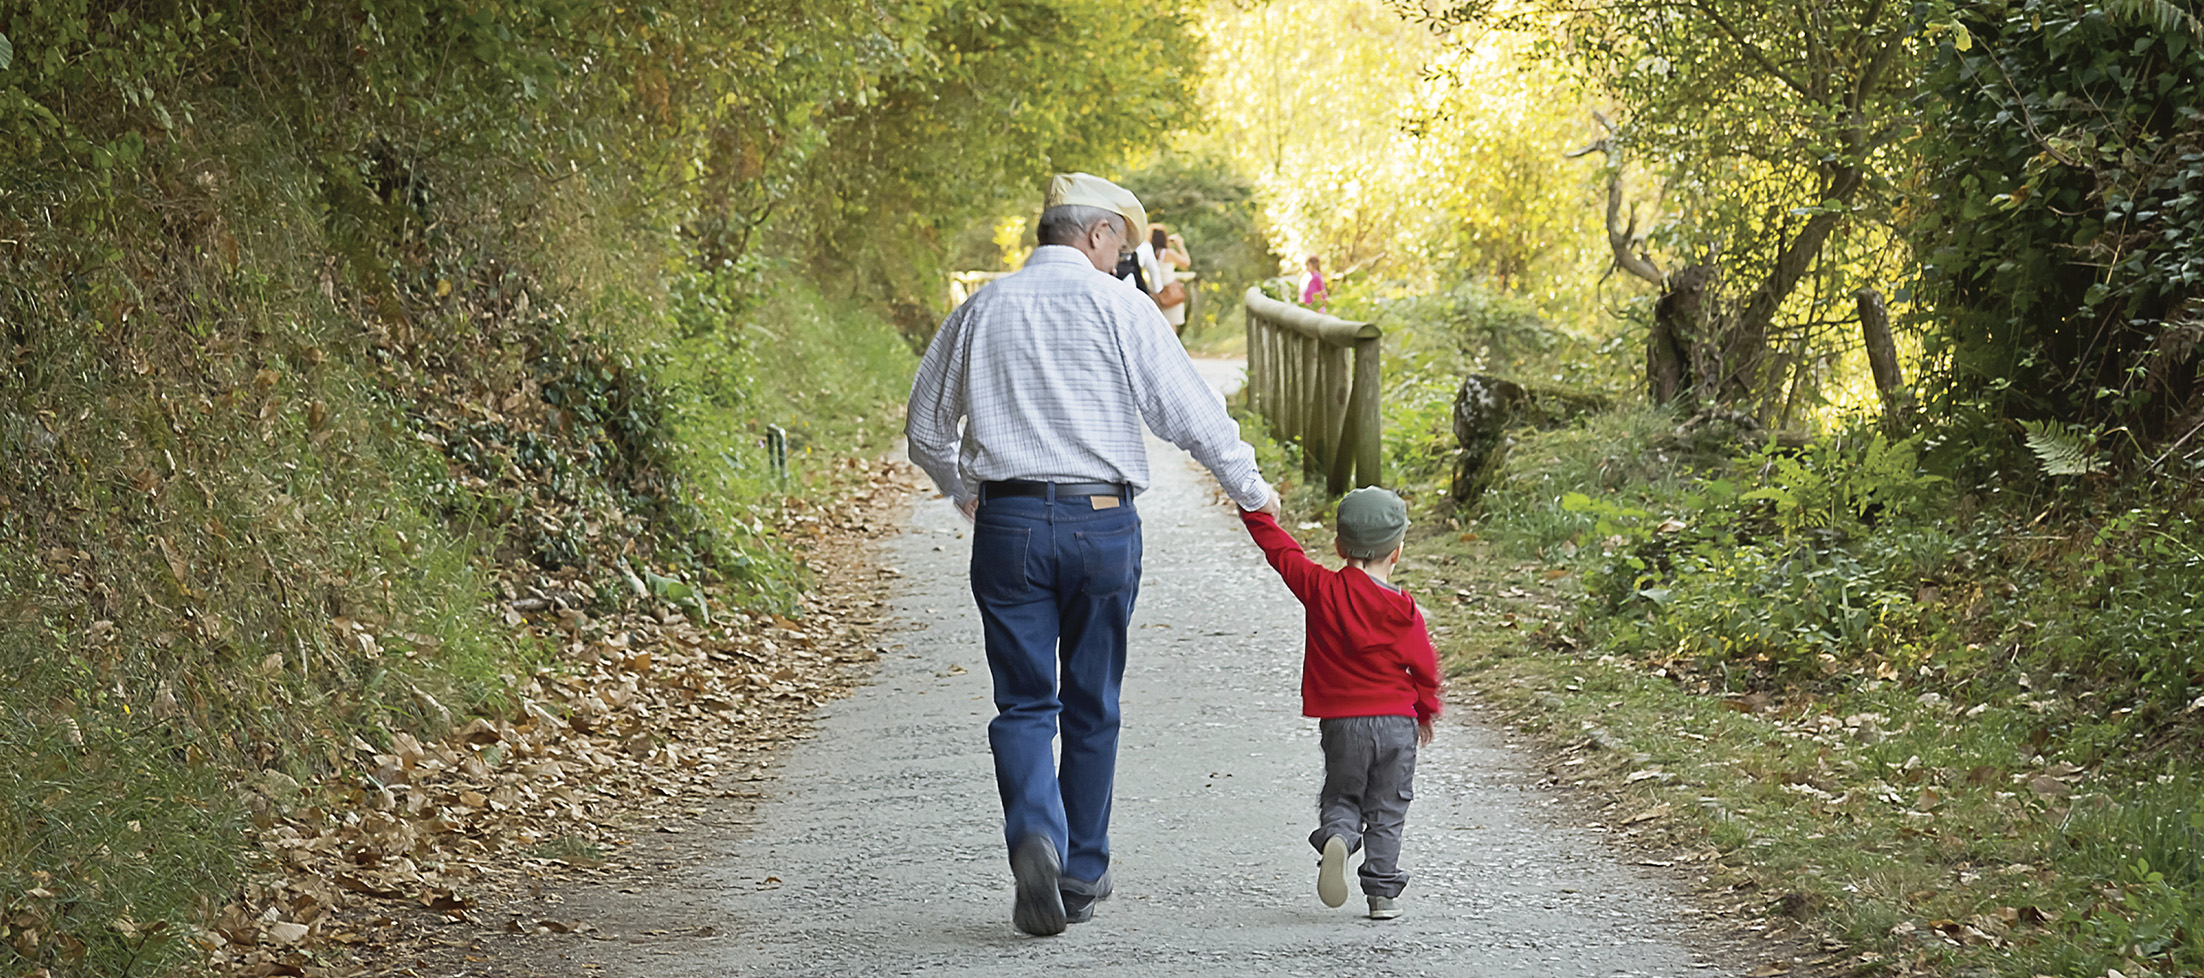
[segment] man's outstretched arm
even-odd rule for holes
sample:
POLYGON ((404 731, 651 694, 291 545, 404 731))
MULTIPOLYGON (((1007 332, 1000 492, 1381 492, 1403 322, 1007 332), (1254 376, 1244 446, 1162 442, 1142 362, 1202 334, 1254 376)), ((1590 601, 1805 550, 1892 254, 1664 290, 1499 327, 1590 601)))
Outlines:
POLYGON ((1241 438, 1239 427, 1226 410, 1222 395, 1202 379, 1166 321, 1152 303, 1143 303, 1147 308, 1127 311, 1130 318, 1121 331, 1129 374, 1144 421, 1159 436, 1189 452, 1213 474, 1227 494, 1245 510, 1260 510, 1273 506, 1274 494, 1257 467, 1252 446, 1241 438))

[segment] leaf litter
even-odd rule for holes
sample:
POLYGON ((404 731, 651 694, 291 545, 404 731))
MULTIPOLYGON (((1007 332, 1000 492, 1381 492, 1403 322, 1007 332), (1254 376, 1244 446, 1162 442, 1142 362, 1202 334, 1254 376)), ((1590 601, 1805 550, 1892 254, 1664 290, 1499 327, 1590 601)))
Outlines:
MULTIPOLYGON (((791 498, 817 582, 794 618, 757 611, 713 614, 704 598, 680 604, 666 596, 602 618, 583 613, 547 580, 504 602, 507 623, 557 651, 553 661, 511 682, 509 705, 493 715, 458 718, 425 691, 412 691, 426 715, 444 722, 441 737, 394 733, 381 748, 354 737, 347 765, 308 785, 269 770, 244 788, 258 864, 231 902, 189 935, 219 975, 327 978, 412 973, 411 964, 454 948, 446 923, 478 924, 493 898, 609 869, 639 831, 675 831, 712 798, 754 798, 768 752, 801 735, 813 708, 854 688, 881 651, 873 642, 895 575, 878 573, 867 543, 893 533, 894 513, 918 484, 902 463, 848 459, 839 463, 851 492, 816 508, 791 498)), ((588 920, 512 919, 503 929, 522 934, 590 934, 588 920)), ((339 638, 369 648, 421 638, 390 635, 365 622, 338 619, 339 638)))

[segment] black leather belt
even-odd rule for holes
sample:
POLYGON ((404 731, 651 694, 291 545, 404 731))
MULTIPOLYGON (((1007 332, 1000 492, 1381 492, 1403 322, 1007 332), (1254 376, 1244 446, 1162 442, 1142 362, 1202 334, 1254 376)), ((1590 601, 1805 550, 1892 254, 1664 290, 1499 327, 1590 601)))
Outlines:
POLYGON ((1055 483, 1027 480, 1005 480, 982 483, 980 497, 984 501, 991 498, 1011 496, 1048 497, 1052 488, 1056 498, 1102 496, 1117 496, 1122 498, 1129 495, 1129 487, 1123 484, 1103 483, 1055 483))

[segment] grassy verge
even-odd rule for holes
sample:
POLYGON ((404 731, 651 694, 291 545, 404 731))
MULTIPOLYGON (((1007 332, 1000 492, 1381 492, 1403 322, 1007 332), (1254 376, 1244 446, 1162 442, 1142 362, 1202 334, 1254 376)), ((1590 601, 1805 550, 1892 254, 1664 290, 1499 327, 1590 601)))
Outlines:
POLYGON ((878 453, 891 435, 911 356, 881 319, 795 285, 736 307, 697 307, 655 250, 603 230, 623 212, 580 181, 541 183, 491 166, 445 177, 436 246, 349 267, 310 168, 276 142, 192 146, 227 169, 186 174, 225 246, 189 252, 169 247, 159 227, 116 229, 123 261, 66 283, 10 265, 9 356, 0 363, 0 786, 0 975, 159 975, 201 958, 228 904, 259 908, 265 894, 244 882, 271 805, 342 806, 364 744, 375 753, 510 710, 531 674, 555 661, 547 638, 513 623, 527 614, 709 611, 713 602, 793 613, 805 578, 799 555, 817 506, 863 478, 838 460, 878 453), (770 421, 793 432, 788 478, 772 474, 756 434, 770 421), (498 215, 536 207, 562 219, 521 225, 498 215), (296 786, 321 782, 342 788, 334 798, 299 798, 296 786))
MULTIPOLYGON (((1613 837, 1697 881, 1707 901, 1772 936, 1802 936, 1810 955, 1769 964, 1763 973, 2167 975, 2204 971, 2204 813, 2197 809, 2204 671, 2197 655, 2204 554, 2194 492, 2041 479, 2024 453, 2007 452, 2008 473, 1935 475, 1936 437, 1893 440, 1868 430, 1835 433, 1800 451, 1776 451, 1721 425, 1685 428, 1661 412, 1612 413, 1572 430, 1518 436, 1505 478, 1474 513, 1454 513, 1423 442, 1444 435, 1423 398, 1408 396, 1388 415, 1388 472, 1416 515, 1401 579, 1421 596, 1451 674, 1555 751, 1554 781, 1581 790, 1613 837)), ((1242 421, 1298 523, 1322 525, 1332 500, 1299 476, 1295 450, 1269 441, 1258 418, 1242 421)))
POLYGON ((2090 487, 2049 487, 2029 499, 1983 503, 1984 491, 1930 481, 1867 436, 1848 452, 1716 453, 1678 438, 1661 415, 1615 415, 1575 431, 1527 437, 1514 448, 1510 478, 1472 521, 1428 511, 1402 579, 1424 593, 1456 678, 1542 731, 1564 756, 1556 775, 1605 805, 1609 829, 1692 873, 1714 903, 1826 941, 1814 963, 1835 971, 1904 974, 2188 974, 2204 966, 2204 822, 2193 803, 2200 778, 2192 704, 2196 538, 2186 497, 2120 498, 2090 487))

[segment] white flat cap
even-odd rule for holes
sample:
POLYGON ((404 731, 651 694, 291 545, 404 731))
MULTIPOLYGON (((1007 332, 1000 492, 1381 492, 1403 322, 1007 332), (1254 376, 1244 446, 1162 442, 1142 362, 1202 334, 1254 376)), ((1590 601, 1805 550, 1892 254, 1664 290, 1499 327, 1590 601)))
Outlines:
POLYGON ((1128 244, 1137 243, 1146 232, 1148 221, 1144 206, 1134 194, 1111 181, 1086 173, 1057 174, 1051 181, 1044 199, 1044 208, 1068 205, 1094 206, 1121 214, 1128 221, 1127 236, 1128 244))

